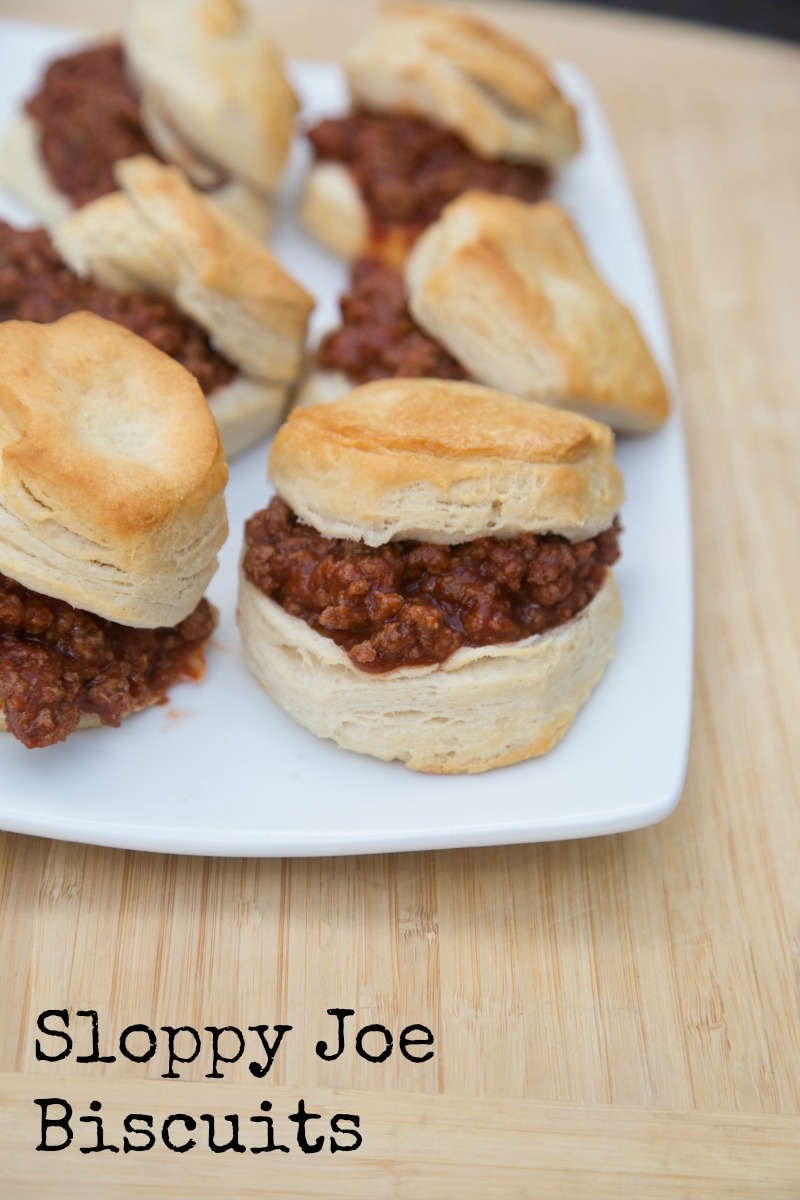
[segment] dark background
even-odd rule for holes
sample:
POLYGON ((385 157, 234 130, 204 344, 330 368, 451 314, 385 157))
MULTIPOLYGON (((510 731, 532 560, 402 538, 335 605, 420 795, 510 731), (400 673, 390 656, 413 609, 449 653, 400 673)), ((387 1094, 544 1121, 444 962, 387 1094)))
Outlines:
MULTIPOLYGON (((597 6, 612 9, 653 13, 688 19, 800 42, 800 0, 598 0, 597 6)), ((595 0, 581 0, 582 3, 592 4, 595 0)))

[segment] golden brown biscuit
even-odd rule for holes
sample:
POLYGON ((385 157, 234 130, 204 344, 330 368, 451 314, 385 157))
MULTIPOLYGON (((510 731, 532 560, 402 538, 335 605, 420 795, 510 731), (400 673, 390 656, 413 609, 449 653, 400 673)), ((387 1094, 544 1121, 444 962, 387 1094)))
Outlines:
MULTIPOLYGON (((317 630, 364 629, 360 615, 351 627, 335 607, 320 614, 316 628, 302 617, 303 602, 287 611, 274 597, 281 546, 258 548, 253 560, 249 543, 241 567, 238 616, 247 664, 264 688, 299 724, 345 748, 433 773, 477 772, 543 753, 561 738, 610 660, 622 606, 609 568, 601 567, 593 590, 553 627, 516 641, 480 637, 433 662, 403 622, 428 619, 411 614, 415 599, 433 605, 432 592, 410 592, 408 617, 398 613, 398 597, 391 597, 381 617, 378 556, 371 569, 361 563, 358 547, 320 550, 331 555, 331 572, 352 563, 341 577, 347 599, 320 602, 376 612, 376 643, 362 656, 317 630), (395 667, 375 666, 378 644, 389 648, 395 667), (252 562, 267 564, 265 587, 250 572, 252 562), (397 638, 408 638, 407 650, 396 652, 397 638), (383 633, 381 624, 401 623, 383 633)), ((270 474, 278 492, 302 524, 289 526, 290 547, 305 523, 327 538, 345 538, 366 548, 401 542, 400 554, 414 556, 417 541, 452 547, 480 539, 511 539, 544 532, 587 544, 576 556, 595 553, 591 540, 610 528, 624 491, 614 459, 611 431, 583 417, 526 402, 470 384, 403 379, 365 385, 338 402, 295 412, 277 434, 270 460, 270 474)), ((445 591, 446 605, 468 605, 454 620, 469 622, 481 605, 465 581, 452 576, 455 590, 445 591)), ((487 601, 494 587, 524 588, 483 557, 486 571, 500 573, 505 583, 482 576, 487 601)), ((438 565, 428 546, 423 550, 434 574, 453 567, 438 565)), ((327 594, 328 565, 316 584, 327 594)))
POLYGON ((576 111, 559 90, 545 64, 532 53, 474 17, 428 4, 387 4, 344 59, 354 110, 349 119, 321 123, 310 134, 319 156, 309 173, 301 206, 302 221, 326 248, 349 261, 367 253, 401 266, 419 234, 447 200, 474 186, 537 201, 547 186, 548 176, 581 149, 576 111), (438 143, 429 140, 438 131, 438 143), (403 152, 392 156, 394 146, 403 152))
MULTIPOLYGON (((263 237, 269 231, 274 191, 288 155, 297 100, 284 75, 280 57, 237 0, 133 0, 122 36, 126 72, 136 87, 128 102, 138 105, 142 136, 162 159, 180 167, 213 204, 263 237)), ((27 205, 48 227, 67 215, 74 203, 54 185, 41 152, 42 131, 37 121, 24 111, 14 118, 0 151, 0 177, 7 188, 27 205)))
POLYGON ((645 432, 660 426, 668 415, 669 403, 664 381, 631 313, 599 277, 573 224, 561 208, 547 201, 531 206, 514 199, 471 192, 453 202, 419 240, 405 267, 410 311, 422 328, 441 342, 477 380, 520 396, 581 411, 626 432, 645 432))
POLYGON ((557 88, 544 62, 522 46, 473 17, 427 4, 388 4, 347 55, 345 65, 354 101, 372 111, 402 113, 423 117, 456 133, 475 153, 484 158, 535 162, 559 166, 579 150, 580 140, 575 110, 557 88))
POLYGON ((266 246, 244 226, 223 214, 192 188, 178 168, 166 167, 145 156, 119 162, 115 172, 122 191, 101 198, 72 213, 54 230, 54 241, 61 255, 78 274, 120 292, 150 291, 167 296, 206 330, 212 345, 240 371, 237 380, 208 397, 218 423, 229 455, 272 430, 283 412, 288 387, 300 374, 308 318, 314 303, 312 297, 286 273, 266 246))
POLYGON ((227 534, 224 494, 227 471, 216 426, 197 382, 182 366, 124 328, 83 311, 46 326, 14 321, 0 323, 0 570, 26 587, 123 624, 144 628, 176 625, 193 611, 216 567, 216 555, 227 534))
POLYGON ((472 384, 400 378, 364 385, 335 403, 296 410, 278 432, 270 457, 270 472, 277 491, 302 519, 328 536, 362 540, 373 547, 401 537, 449 544, 482 536, 506 537, 522 531, 557 533, 569 538, 588 537, 610 525, 624 495, 621 477, 613 459, 614 441, 610 429, 579 415, 527 402, 472 384))
MULTIPOLYGON (((245 184, 259 194, 269 195, 275 188, 288 154, 297 100, 284 75, 279 54, 258 29, 251 15, 237 0, 133 0, 124 29, 123 37, 127 63, 146 101, 143 111, 147 130, 159 151, 165 148, 163 125, 187 152, 245 184)), ((168 149, 175 155, 175 140, 168 149)))

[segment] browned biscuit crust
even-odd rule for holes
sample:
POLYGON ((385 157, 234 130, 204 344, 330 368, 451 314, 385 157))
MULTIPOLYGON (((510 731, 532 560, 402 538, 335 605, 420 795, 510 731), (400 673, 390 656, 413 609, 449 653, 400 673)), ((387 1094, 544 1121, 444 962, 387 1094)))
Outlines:
POLYGON ((162 150, 164 121, 173 137, 202 158, 263 195, 273 192, 288 154, 297 100, 285 77, 277 50, 258 28, 252 15, 236 0, 134 0, 122 32, 127 62, 145 98, 144 116, 156 114, 156 126, 151 122, 148 131, 162 150))
POLYGON ((560 533, 574 541, 608 527, 623 498, 623 482, 613 459, 614 441, 610 429, 579 415, 524 401, 470 383, 399 379, 367 384, 335 403, 295 410, 276 436, 270 459, 270 473, 277 490, 302 519, 329 536, 362 540, 373 546, 398 538, 450 543, 480 536, 506 536, 523 531, 560 533))
POLYGON ((425 4, 389 3, 348 54, 345 64, 354 100, 372 111, 405 113, 424 117, 457 133, 475 152, 485 158, 527 161, 558 166, 579 150, 580 138, 575 110, 558 89, 544 62, 530 51, 483 22, 468 15, 425 4))
POLYGON ((645 432, 660 426, 668 415, 669 401, 663 379, 632 314, 598 275, 573 224, 563 210, 549 201, 530 206, 514 199, 471 192, 453 202, 417 244, 405 267, 411 313, 427 332, 442 342, 475 379, 524 397, 585 412, 625 432, 645 432))
POLYGON ((121 326, 81 311, 46 326, 13 321, 0 324, 0 570, 27 587, 124 624, 148 628, 173 625, 193 611, 215 569, 217 552, 227 533, 223 490, 228 474, 216 426, 196 380, 176 362, 121 326))

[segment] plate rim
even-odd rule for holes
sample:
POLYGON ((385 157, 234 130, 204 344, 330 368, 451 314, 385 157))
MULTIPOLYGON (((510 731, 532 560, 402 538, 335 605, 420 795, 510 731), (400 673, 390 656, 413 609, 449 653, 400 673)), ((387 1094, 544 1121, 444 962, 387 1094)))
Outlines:
MULTIPOLYGON (((688 674, 688 696, 681 742, 672 761, 668 780, 635 808, 624 804, 587 818, 585 813, 536 817, 534 824, 521 820, 474 822, 464 827, 451 825, 372 830, 355 833, 350 829, 314 831, 223 830, 200 825, 191 827, 146 825, 26 811, 18 803, 6 807, 0 797, 0 827, 10 832, 143 852, 232 857, 320 857, 528 844, 626 832, 658 823, 673 812, 682 795, 690 754, 693 700, 694 584, 691 500, 687 446, 673 352, 660 285, 631 184, 603 106, 590 80, 573 63, 555 63, 558 75, 578 80, 593 104, 593 117, 604 126, 606 148, 613 154, 616 177, 625 190, 643 257, 639 264, 649 278, 655 317, 662 327, 661 336, 668 355, 667 370, 672 406, 671 420, 677 427, 683 531, 681 543, 686 561, 682 586, 688 594, 688 642, 682 663, 688 674)), ((22 29, 45 35, 79 40, 86 32, 76 28, 1 18, 0 29, 22 29)), ((340 67, 329 60, 289 60, 292 70, 340 67)), ((486 773, 489 777, 502 778, 502 771, 486 773)))

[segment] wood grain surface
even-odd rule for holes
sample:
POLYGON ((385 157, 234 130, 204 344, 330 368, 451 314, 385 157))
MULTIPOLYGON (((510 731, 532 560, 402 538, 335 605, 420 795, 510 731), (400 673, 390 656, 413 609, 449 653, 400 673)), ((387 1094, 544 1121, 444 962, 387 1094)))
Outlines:
MULTIPOLYGON (((204 860, 112 851, 7 835, 0 840, 0 1102, 3 1196, 44 1198, 99 1197, 558 1197, 567 1200, 654 1197, 800 1197, 800 824, 798 820, 800 409, 798 306, 800 291, 800 54, 787 46, 657 20, 530 4, 491 3, 492 19, 547 52, 577 62, 591 78, 611 119, 639 200, 666 298, 685 403, 693 495, 697 589, 697 657, 693 738, 686 792, 674 816, 652 830, 579 842, 472 851, 322 860, 204 860), (118 1142, 124 1113, 251 1114, 270 1099, 280 1130, 300 1097, 318 1113, 360 1113, 364 1142, 357 1154, 173 1154, 160 1146, 148 1154, 36 1154, 40 1097, 68 1098, 78 1118, 96 1098, 118 1142), (243 1059, 213 1081, 205 1052, 182 1069, 182 1081, 166 1080, 162 1044, 150 1063, 46 1064, 35 1059, 36 1015, 48 1007, 99 1011, 104 1054, 127 1025, 293 1025, 266 1080, 253 1080, 243 1059), (314 1053, 336 1006, 354 1008, 358 1024, 427 1024, 437 1040, 432 1061, 367 1063, 349 1049, 334 1063, 314 1053)), ((260 4, 287 53, 332 56, 343 50, 374 5, 356 0, 260 4)), ((114 28, 123 6, 116 0, 4 0, 1 13, 114 28)))

